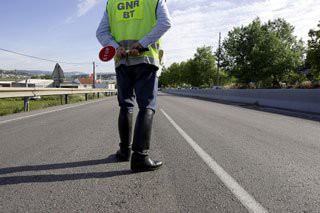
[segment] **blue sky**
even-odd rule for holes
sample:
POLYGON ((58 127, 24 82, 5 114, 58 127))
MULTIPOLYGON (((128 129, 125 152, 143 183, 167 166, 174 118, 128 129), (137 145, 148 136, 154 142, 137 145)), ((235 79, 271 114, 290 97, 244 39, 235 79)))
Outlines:
MULTIPOLYGON (((96 61, 98 65, 97 72, 113 72, 113 62, 101 63, 97 57, 100 46, 95 37, 95 32, 105 8, 105 0, 0 0, 0 48, 11 50, 31 55, 55 60, 73 62, 84 62, 88 64, 76 65, 60 64, 65 71, 80 71, 88 73, 92 70, 91 62, 96 61)), ((173 23, 173 27, 165 36, 163 40, 165 52, 165 62, 167 66, 174 62, 180 62, 192 57, 197 47, 205 45, 210 45, 216 48, 218 40, 218 33, 222 31, 222 38, 234 27, 249 24, 257 15, 264 21, 280 17, 284 18, 296 28, 295 34, 306 42, 309 29, 315 28, 320 19, 320 0, 228 0, 224 1, 200 0, 167 0, 173 23)), ((36 60, 0 51, 0 69, 16 69, 53 70, 54 63, 36 60)))

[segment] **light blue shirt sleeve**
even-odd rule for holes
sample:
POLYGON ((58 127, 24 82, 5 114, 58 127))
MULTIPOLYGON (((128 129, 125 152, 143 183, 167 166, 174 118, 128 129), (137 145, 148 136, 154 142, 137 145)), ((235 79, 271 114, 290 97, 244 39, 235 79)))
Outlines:
POLYGON ((110 45, 118 49, 119 45, 114 39, 111 34, 110 30, 110 26, 108 18, 108 15, 106 11, 105 11, 103 15, 102 19, 96 32, 96 36, 98 40, 101 44, 104 47, 110 45))
POLYGON ((146 47, 153 43, 154 43, 157 41, 170 29, 171 25, 171 21, 167 6, 165 2, 165 0, 159 0, 157 10, 157 22, 156 26, 152 29, 153 30, 138 42, 144 47, 146 47))
MULTIPOLYGON (((159 0, 156 15, 157 13, 157 22, 156 26, 152 29, 150 33, 140 40, 139 43, 144 47, 146 47, 153 43, 157 41, 168 31, 171 26, 171 21, 167 6, 165 2, 165 0, 159 0)), ((103 15, 102 19, 96 32, 96 36, 98 40, 101 44, 103 46, 111 45, 118 49, 119 45, 114 39, 111 34, 107 11, 105 11, 103 15)))

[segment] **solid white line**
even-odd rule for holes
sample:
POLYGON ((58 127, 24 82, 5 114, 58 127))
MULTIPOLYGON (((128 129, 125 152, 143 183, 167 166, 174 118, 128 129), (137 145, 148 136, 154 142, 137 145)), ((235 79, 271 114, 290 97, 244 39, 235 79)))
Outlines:
POLYGON ((42 115, 51 113, 61 111, 67 109, 74 108, 82 106, 93 103, 95 103, 100 102, 105 100, 97 100, 99 101, 87 102, 82 104, 78 104, 73 106, 70 106, 59 109, 48 111, 43 112, 30 115, 25 116, 12 119, 1 121, 0 120, 0 124, 2 124, 10 122, 24 119, 32 117, 34 117, 42 115))
POLYGON ((247 209, 249 212, 260 213, 264 213, 268 211, 260 204, 247 192, 246 192, 244 188, 240 186, 234 178, 233 178, 213 159, 181 128, 175 122, 162 108, 161 110, 162 112, 165 116, 181 135, 189 144, 202 159, 211 169, 219 178, 225 185, 238 199, 247 209))

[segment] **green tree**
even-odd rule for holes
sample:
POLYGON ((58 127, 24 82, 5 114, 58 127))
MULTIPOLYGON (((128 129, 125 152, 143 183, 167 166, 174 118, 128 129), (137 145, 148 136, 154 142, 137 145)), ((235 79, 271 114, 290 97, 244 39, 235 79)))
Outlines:
POLYGON ((174 87, 178 87, 181 83, 182 75, 180 67, 180 64, 176 63, 173 63, 168 69, 170 74, 169 83, 170 85, 174 87))
POLYGON ((159 78, 159 83, 160 87, 166 87, 170 86, 170 72, 167 68, 163 68, 163 70, 160 77, 159 78))
MULTIPOLYGON (((310 38, 308 41, 308 46, 306 62, 310 65, 311 69, 312 76, 314 80, 320 80, 320 29, 316 30, 311 29, 309 32, 309 36, 310 38)), ((320 23, 319 21, 318 28, 320 28, 320 23)))
POLYGON ((40 77, 37 75, 33 75, 32 74, 31 79, 38 79, 40 77))
POLYGON ((40 77, 42 78, 40 79, 47 79, 50 80, 48 79, 52 80, 52 76, 50 75, 44 75, 40 77))
POLYGON ((204 47, 197 48, 197 51, 194 56, 193 61, 194 65, 196 69, 196 75, 198 79, 198 86, 205 86, 209 87, 214 83, 216 83, 215 78, 217 70, 217 68, 215 62, 215 57, 212 52, 212 47, 210 46, 202 46, 204 47))
POLYGON ((209 87, 216 83, 216 78, 217 68, 215 62, 215 57, 212 52, 212 47, 208 46, 209 47, 205 46, 198 48, 193 58, 183 62, 179 63, 174 63, 169 67, 163 71, 160 77, 160 85, 166 86, 177 87, 182 86, 205 87, 209 87))
POLYGON ((222 61, 222 67, 233 76, 236 77, 238 82, 247 84, 250 82, 255 82, 264 87, 278 86, 280 81, 282 81, 287 74, 297 70, 298 66, 302 64, 303 48, 303 42, 299 40, 293 35, 294 27, 292 26, 283 19, 277 19, 263 24, 258 17, 247 26, 237 27, 228 33, 228 37, 224 41, 222 45, 221 55, 222 61))
POLYGON ((169 68, 165 68, 162 73, 159 80, 161 86, 165 86, 176 87, 180 85, 182 81, 182 74, 181 70, 180 65, 179 63, 173 63, 169 68))

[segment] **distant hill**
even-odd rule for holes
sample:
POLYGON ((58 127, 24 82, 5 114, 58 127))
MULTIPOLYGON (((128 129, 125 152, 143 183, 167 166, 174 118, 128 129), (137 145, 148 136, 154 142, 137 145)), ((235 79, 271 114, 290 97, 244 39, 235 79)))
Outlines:
POLYGON ((53 73, 49 71, 35 70, 17 70, 17 74, 24 75, 32 76, 33 75, 50 75, 53 73))
POLYGON ((88 75, 88 74, 80 72, 64 72, 64 75, 67 77, 69 77, 81 75, 88 75))
MULTIPOLYGON (((19 76, 22 77, 30 77, 36 75, 40 76, 45 75, 52 75, 53 71, 35 70, 16 70, 18 71, 12 70, 1 70, 0 68, 0 75, 2 74, 6 74, 11 77, 15 77, 15 76, 19 78, 19 76)), ((75 78, 88 77, 88 75, 90 74, 81 72, 75 71, 71 72, 64 72, 66 78, 75 78)), ((98 79, 101 76, 102 79, 110 79, 115 78, 115 73, 96 73, 98 79)))
MULTIPOLYGON (((27 74, 31 76, 34 75, 50 75, 54 72, 53 71, 49 71, 37 70, 17 70, 17 73, 20 74, 27 74)), ((70 77, 76 75, 87 75, 87 74, 80 72, 64 72, 65 76, 70 77)))

